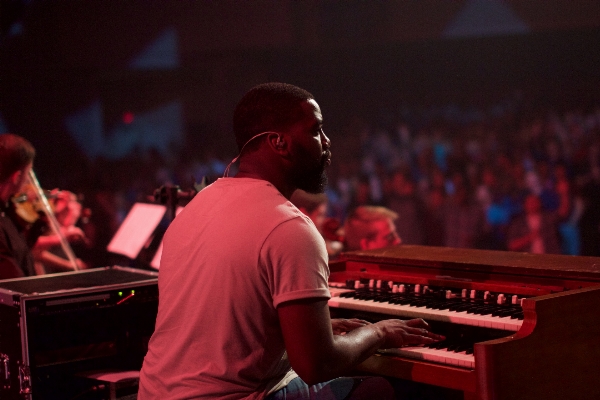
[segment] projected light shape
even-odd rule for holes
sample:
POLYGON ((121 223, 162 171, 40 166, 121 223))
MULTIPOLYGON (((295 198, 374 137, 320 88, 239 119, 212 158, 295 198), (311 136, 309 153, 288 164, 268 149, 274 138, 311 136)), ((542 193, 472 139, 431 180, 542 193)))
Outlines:
POLYGON ((177 100, 150 111, 136 114, 134 120, 128 124, 122 123, 114 127, 107 132, 102 154, 111 159, 117 159, 125 157, 135 150, 144 153, 153 148, 163 155, 168 155, 169 151, 180 148, 183 144, 182 119, 182 104, 177 100))
POLYGON ((162 154, 167 154, 169 150, 175 149, 181 146, 183 140, 182 125, 182 106, 178 100, 146 112, 137 114, 132 122, 128 124, 120 124, 104 132, 102 105, 100 101, 95 101, 87 107, 80 111, 65 118, 65 124, 67 129, 76 142, 81 151, 91 159, 101 156, 111 159, 117 159, 125 157, 135 150, 146 151, 150 149, 156 149, 162 154))
POLYGON ((506 3, 496 0, 469 0, 461 11, 457 11, 457 16, 451 21, 443 32, 443 36, 449 38, 456 37, 481 37, 511 34, 522 34, 530 32, 530 29, 526 23, 522 21, 506 3))
POLYGON ((103 124, 103 115, 101 102, 96 100, 88 106, 74 114, 70 115, 65 118, 65 124, 67 129, 77 144, 79 148, 88 158, 93 159, 102 154, 104 150, 105 142, 103 124))
POLYGON ((129 69, 136 69, 147 70, 156 69, 176 69, 179 65, 179 61, 177 33, 174 28, 169 28, 164 31, 137 56, 129 63, 129 69))
POLYGON ((9 132, 8 131, 8 128, 1 113, 0 114, 0 134, 9 132))

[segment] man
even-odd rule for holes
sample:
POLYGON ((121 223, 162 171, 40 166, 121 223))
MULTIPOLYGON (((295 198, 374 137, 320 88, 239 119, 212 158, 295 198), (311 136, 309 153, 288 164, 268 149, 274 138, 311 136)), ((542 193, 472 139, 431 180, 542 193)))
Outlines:
POLYGON ((444 246, 455 248, 477 248, 477 240, 481 238, 483 232, 485 217, 482 210, 474 200, 472 192, 465 182, 466 178, 459 172, 455 172, 452 176, 453 184, 453 189, 445 198, 442 208, 443 224, 441 228, 444 232, 444 246))
POLYGON ((346 251, 359 250, 376 249, 396 245, 402 242, 397 233, 394 221, 398 218, 398 214, 387 208, 380 206, 358 206, 347 218, 344 225, 345 247, 346 251))
MULTIPOLYGON (((51 230, 38 238, 32 249, 36 274, 40 275, 59 272, 72 271, 74 268, 73 262, 67 256, 62 247, 62 240, 66 240, 69 243, 85 243, 87 239, 82 229, 76 226, 82 211, 82 206, 77 197, 74 193, 63 190, 61 191, 54 191, 52 194, 53 199, 52 204, 55 217, 62 234, 62 238, 51 230)), ((79 258, 74 258, 78 269, 84 269, 88 266, 79 258)))
POLYGON ((407 172, 402 170, 397 170, 392 175, 389 184, 389 189, 386 194, 384 204, 390 209, 403 217, 395 220, 396 229, 404 244, 419 245, 423 245, 425 240, 425 233, 423 228, 424 216, 424 207, 416 192, 416 184, 407 172))
POLYGON ((527 252, 535 254, 560 254, 561 251, 555 214, 543 212, 540 197, 533 193, 529 193, 525 198, 523 206, 523 212, 519 215, 513 218, 508 228, 507 237, 507 246, 509 251, 518 251, 527 252))
POLYGON ((429 332, 423 320, 402 321, 388 320, 370 324, 363 321, 331 321, 327 301, 329 297, 327 254, 323 240, 313 223, 288 200, 297 188, 314 193, 322 192, 326 181, 324 169, 330 162, 330 143, 322 128, 323 121, 320 109, 310 92, 288 84, 271 83, 257 86, 248 92, 236 107, 233 124, 240 155, 239 173, 233 178, 222 178, 198 193, 171 224, 165 235, 159 278, 160 301, 156 325, 141 372, 139 399, 178 399, 217 398, 222 399, 303 398, 311 393, 318 398, 344 398, 351 392, 359 394, 371 380, 345 379, 318 384, 340 376, 380 348, 397 347, 407 344, 431 343, 442 338, 429 332))
POLYGON ((0 279, 7 279, 35 275, 33 260, 29 245, 20 232, 15 220, 14 208, 12 207, 11 200, 13 196, 19 193, 31 169, 35 155, 35 150, 29 141, 19 136, 9 133, 0 135, 0 279))

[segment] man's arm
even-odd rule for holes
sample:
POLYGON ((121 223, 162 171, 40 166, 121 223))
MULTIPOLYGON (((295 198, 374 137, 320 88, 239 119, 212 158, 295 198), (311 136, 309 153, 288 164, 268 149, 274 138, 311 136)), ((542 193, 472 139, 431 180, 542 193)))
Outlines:
POLYGON ((527 229, 524 230, 520 228, 526 228, 524 224, 522 227, 520 220, 512 223, 509 227, 507 235, 507 246, 508 250, 513 251, 526 251, 533 241, 539 236, 538 232, 530 231, 527 229))
MULTIPOLYGON (((59 235, 52 233, 53 234, 39 236, 36 241, 34 246, 34 250, 42 251, 50 249, 52 247, 61 245, 62 241, 59 235)), ((64 238, 69 243, 73 243, 85 240, 85 235, 82 230, 78 227, 74 226, 68 227, 61 227, 61 232, 64 238)))
POLYGON ((305 382, 310 385, 339 377, 361 362, 381 348, 400 347, 404 345, 428 344, 443 339, 443 337, 429 332, 427 323, 420 319, 405 321, 390 319, 362 326, 343 335, 334 335, 326 299, 318 298, 284 302, 277 309, 288 355, 292 367, 305 382))

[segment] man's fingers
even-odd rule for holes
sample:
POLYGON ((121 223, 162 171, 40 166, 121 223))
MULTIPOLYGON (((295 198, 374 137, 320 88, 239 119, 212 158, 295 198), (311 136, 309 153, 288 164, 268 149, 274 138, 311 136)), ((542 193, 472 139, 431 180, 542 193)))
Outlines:
POLYGON ((446 338, 442 335, 436 334, 430 331, 430 327, 428 323, 421 319, 414 319, 406 321, 407 328, 407 332, 412 334, 416 334, 434 339, 436 341, 444 340, 446 338))
POLYGON ((427 322, 420 318, 415 318, 417 319, 413 319, 405 321, 406 325, 410 327, 419 328, 429 328, 429 324, 427 322))
POLYGON ((408 327, 407 329, 406 327, 406 332, 411 335, 420 336, 432 339, 434 341, 440 341, 445 339, 446 338, 442 335, 436 334, 424 328, 416 328, 408 327))
POLYGON ((400 347, 410 345, 430 344, 444 340, 445 336, 434 333, 429 330, 429 326, 423 319, 416 319, 405 321, 395 319, 397 320, 384 320, 377 323, 382 325, 387 335, 389 335, 384 346, 393 347, 400 347))
POLYGON ((371 324, 370 322, 360 319, 355 318, 347 319, 347 321, 349 321, 359 323, 362 325, 367 325, 371 324))
POLYGON ((416 334, 407 334, 405 337, 405 341, 404 345, 410 345, 429 344, 439 341, 435 339, 430 337, 429 337, 416 334))

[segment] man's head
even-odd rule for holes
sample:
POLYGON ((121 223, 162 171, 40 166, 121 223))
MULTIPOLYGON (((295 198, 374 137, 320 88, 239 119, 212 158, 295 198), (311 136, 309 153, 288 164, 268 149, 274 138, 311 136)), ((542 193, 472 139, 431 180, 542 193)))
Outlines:
POLYGON ((310 93, 298 87, 283 83, 266 83, 254 87, 241 99, 234 112, 233 125, 237 144, 240 151, 240 171, 246 159, 246 166, 251 164, 251 168, 260 169, 260 173, 267 173, 272 179, 275 174, 279 180, 285 180, 286 184, 294 188, 299 188, 311 193, 319 193, 323 191, 326 183, 325 166, 330 162, 329 141, 322 129, 323 120, 320 108, 310 93), (255 153, 259 149, 266 150, 262 154, 255 153))
MULTIPOLYGON (((277 132, 286 130, 302 117, 301 104, 314 98, 312 94, 305 90, 290 84, 272 82, 255 86, 243 96, 235 109, 233 119, 233 127, 237 145, 239 151, 254 136, 263 132, 273 131, 277 132)), ((256 143, 249 143, 246 150, 256 147, 256 143)))
POLYGON ((70 227, 75 225, 81 216, 82 207, 77 197, 74 193, 67 191, 58 191, 54 200, 54 212, 58 223, 63 227, 70 227))
POLYGON ((398 214, 384 207, 383 206, 358 206, 347 218, 344 227, 346 250, 363 250, 381 248, 390 246, 400 244, 401 240, 396 231, 394 220, 398 218, 398 214))
POLYGON ((0 200, 5 201, 18 192, 28 175, 28 171, 32 166, 33 160, 35 156, 35 150, 31 143, 22 137, 8 133, 0 135, 0 200))

